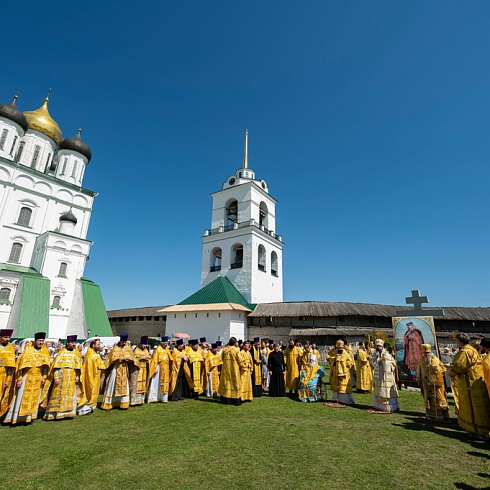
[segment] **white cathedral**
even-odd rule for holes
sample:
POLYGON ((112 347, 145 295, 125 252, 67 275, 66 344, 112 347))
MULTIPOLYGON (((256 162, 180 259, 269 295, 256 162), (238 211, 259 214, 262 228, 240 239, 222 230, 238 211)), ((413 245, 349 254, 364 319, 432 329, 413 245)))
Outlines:
POLYGON ((81 140, 81 130, 73 137, 63 139, 61 130, 48 111, 49 95, 38 109, 23 113, 16 107, 17 95, 10 104, 0 104, 0 328, 14 329, 13 338, 31 338, 36 331, 46 331, 50 338, 64 338, 73 333, 84 339, 92 335, 112 335, 99 287, 82 276, 92 243, 86 238, 96 192, 82 188, 84 172, 92 157, 90 147, 81 140))
POLYGON ((270 195, 266 181, 257 179, 255 173, 248 165, 248 132, 246 132, 244 153, 242 166, 222 184, 221 190, 212 194, 213 200, 211 222, 211 228, 206 230, 202 238, 203 244, 201 278, 201 289, 178 304, 160 310, 167 316, 166 332, 185 332, 196 338, 207 334, 210 338, 227 341, 231 336, 243 339, 248 337, 247 316, 257 303, 283 302, 282 238, 276 231, 275 199, 270 195))

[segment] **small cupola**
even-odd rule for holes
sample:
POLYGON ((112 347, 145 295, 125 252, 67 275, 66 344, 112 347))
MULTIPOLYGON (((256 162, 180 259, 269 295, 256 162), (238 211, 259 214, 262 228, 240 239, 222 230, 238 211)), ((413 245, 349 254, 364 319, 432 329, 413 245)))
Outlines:
POLYGON ((69 138, 65 138, 60 141, 58 145, 58 151, 65 150, 78 153, 86 158, 88 164, 92 157, 92 152, 89 146, 82 140, 81 136, 82 128, 80 127, 77 133, 74 137, 69 138))
POLYGON ((77 223, 77 218, 72 212, 71 207, 70 210, 62 214, 59 219, 59 232, 68 235, 72 235, 74 230, 77 223))
POLYGON ((17 109, 16 102, 18 95, 15 95, 11 103, 7 104, 0 104, 0 116, 18 125, 23 131, 23 132, 20 136, 24 135, 28 128, 28 123, 26 118, 22 112, 17 109))

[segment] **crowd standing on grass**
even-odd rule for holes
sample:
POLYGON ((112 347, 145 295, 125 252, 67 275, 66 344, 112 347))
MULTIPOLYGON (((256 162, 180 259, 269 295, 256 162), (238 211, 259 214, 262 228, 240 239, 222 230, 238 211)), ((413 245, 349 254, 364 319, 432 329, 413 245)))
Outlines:
MULTIPOLYGON (((186 344, 182 338, 170 343, 168 337, 162 337, 158 346, 150 347, 148 336, 142 336, 139 345, 132 347, 126 334, 120 334, 118 343, 110 349, 101 345, 100 339, 92 339, 84 353, 75 335, 67 336, 66 343, 46 341, 45 332, 36 333, 33 341, 27 343, 21 354, 18 343, 9 343, 13 330, 1 329, 0 334, 0 416, 5 424, 29 423, 38 417, 39 408, 44 409, 44 419, 50 421, 91 414, 97 407, 99 395, 104 396, 100 408, 107 411, 116 408, 123 410, 146 403, 164 403, 202 396, 230 405, 238 406, 256 399, 266 391, 272 398, 290 396, 306 403, 325 398, 324 367, 320 365, 321 355, 315 344, 301 343, 291 339, 287 346, 258 338, 246 342, 232 337, 226 345, 221 342, 208 343, 205 337, 191 340, 186 344)), ((427 419, 450 422, 444 375, 449 373, 459 426, 475 437, 490 439, 490 338, 471 344, 467 334, 459 333, 455 337, 460 349, 452 356, 448 349, 442 361, 433 354, 431 344, 421 344, 422 355, 416 369, 417 377, 424 399, 427 419)), ((346 340, 339 340, 327 351, 326 360, 330 367, 331 406, 354 405, 353 386, 361 393, 373 392, 373 412, 391 413, 399 411, 395 360, 380 338, 368 344, 361 343, 356 354, 346 340)))

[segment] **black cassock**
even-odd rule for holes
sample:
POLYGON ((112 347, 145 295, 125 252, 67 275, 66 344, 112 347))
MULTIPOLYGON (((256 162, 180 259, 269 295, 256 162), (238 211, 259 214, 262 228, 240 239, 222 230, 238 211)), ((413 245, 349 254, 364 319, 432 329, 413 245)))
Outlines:
POLYGON ((181 358, 181 364, 179 370, 175 387, 170 399, 172 401, 176 401, 181 400, 184 398, 189 398, 191 394, 186 378, 184 369, 184 365, 185 361, 181 358))
POLYGON ((285 386, 284 373, 285 369, 284 356, 281 351, 278 352, 274 351, 269 354, 268 361, 268 366, 269 372, 273 372, 270 376, 269 385, 269 396, 274 397, 282 397, 286 396, 285 391, 285 386))

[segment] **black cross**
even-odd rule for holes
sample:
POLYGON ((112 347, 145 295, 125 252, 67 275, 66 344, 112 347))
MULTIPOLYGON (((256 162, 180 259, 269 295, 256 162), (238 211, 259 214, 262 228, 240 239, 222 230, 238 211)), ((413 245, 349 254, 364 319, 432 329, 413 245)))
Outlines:
POLYGON ((395 315, 404 317, 413 316, 443 316, 445 312, 441 309, 437 310, 433 310, 423 309, 421 305, 429 302, 428 296, 420 296, 419 290, 412 290, 412 296, 406 298, 406 304, 413 304, 414 306, 413 310, 405 310, 397 311, 395 315))

